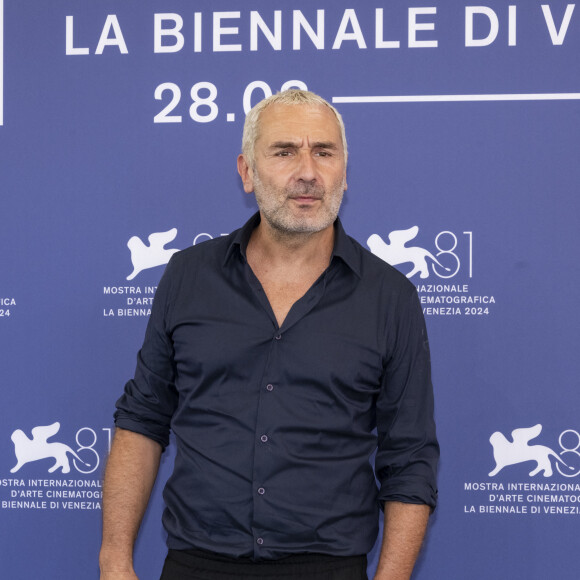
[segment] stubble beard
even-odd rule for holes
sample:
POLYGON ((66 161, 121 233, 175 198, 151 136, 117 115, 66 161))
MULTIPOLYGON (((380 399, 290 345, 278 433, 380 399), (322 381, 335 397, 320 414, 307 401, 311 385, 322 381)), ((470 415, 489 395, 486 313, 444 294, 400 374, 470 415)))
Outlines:
POLYGON ((342 201, 344 190, 344 182, 343 178, 333 184, 329 190, 318 184, 309 182, 300 182, 290 187, 265 186, 255 170, 254 175, 254 191, 259 209, 263 217, 273 230, 284 236, 300 234, 311 234, 319 232, 333 224, 337 217, 342 201), (298 215, 290 206, 295 203, 291 199, 300 196, 308 196, 322 200, 314 215, 298 215))

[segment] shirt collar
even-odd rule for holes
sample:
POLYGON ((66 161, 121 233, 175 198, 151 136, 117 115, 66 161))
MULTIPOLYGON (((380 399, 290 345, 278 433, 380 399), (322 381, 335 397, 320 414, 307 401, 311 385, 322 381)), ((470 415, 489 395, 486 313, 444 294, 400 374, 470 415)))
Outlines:
POLYGON ((257 227, 261 220, 259 212, 256 212, 243 226, 231 234, 231 242, 227 250, 224 261, 224 267, 235 251, 238 251, 246 261, 246 251, 252 231, 257 227))
POLYGON ((334 225, 335 229, 335 243, 332 256, 341 258, 346 265, 360 278, 362 277, 361 272, 361 256, 356 243, 352 238, 347 235, 343 228, 341 220, 337 217, 334 225))
MULTIPOLYGON (((335 232, 335 237, 334 248, 332 254, 332 258, 339 258, 361 279, 361 271, 360 256, 355 247, 355 243, 345 232, 340 219, 338 216, 334 224, 335 232)), ((230 245, 227 250, 224 261, 224 266, 235 251, 239 251, 242 257, 246 260, 246 251, 252 232, 260 222, 261 218, 259 212, 256 212, 241 228, 233 232, 230 245)))

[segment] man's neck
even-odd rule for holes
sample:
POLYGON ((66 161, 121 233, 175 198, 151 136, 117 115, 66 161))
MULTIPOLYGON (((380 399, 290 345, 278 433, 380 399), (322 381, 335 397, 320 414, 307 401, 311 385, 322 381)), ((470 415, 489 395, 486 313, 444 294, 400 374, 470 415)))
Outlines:
POLYGON ((308 233, 284 232, 271 227, 263 218, 252 234, 248 246, 248 252, 259 258, 268 262, 271 267, 291 268, 324 263, 327 267, 333 250, 335 233, 333 225, 319 232, 308 233))
POLYGON ((265 292, 279 327, 283 325, 285 319, 293 304, 302 297, 328 267, 332 253, 334 241, 334 229, 332 225, 319 232, 307 234, 282 234, 273 230, 263 219, 251 236, 246 251, 247 260, 253 272, 260 282, 265 292))

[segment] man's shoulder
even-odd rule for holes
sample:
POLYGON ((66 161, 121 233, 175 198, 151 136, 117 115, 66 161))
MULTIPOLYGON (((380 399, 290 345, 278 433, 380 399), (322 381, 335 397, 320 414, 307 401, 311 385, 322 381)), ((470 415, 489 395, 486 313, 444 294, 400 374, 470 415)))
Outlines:
POLYGON ((211 261, 217 259, 224 259, 233 241, 232 234, 229 234, 206 240, 186 248, 175 253, 171 260, 175 265, 188 266, 201 261, 211 261))
POLYGON ((402 273, 383 259, 378 257, 369 250, 360 244, 357 240, 350 236, 346 236, 353 246, 360 260, 361 272, 361 278, 370 282, 379 281, 398 291, 406 293, 411 293, 415 291, 415 285, 402 273))

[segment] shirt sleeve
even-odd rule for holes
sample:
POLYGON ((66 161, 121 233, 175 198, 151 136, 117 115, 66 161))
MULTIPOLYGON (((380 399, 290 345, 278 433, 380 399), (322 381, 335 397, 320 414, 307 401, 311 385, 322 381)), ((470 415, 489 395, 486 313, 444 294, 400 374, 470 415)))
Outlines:
POLYGON ((154 298, 151 315, 148 323, 143 345, 138 354, 134 378, 127 382, 123 394, 116 403, 115 423, 118 427, 142 434, 158 442, 164 450, 169 442, 170 422, 177 405, 178 396, 175 384, 175 370, 173 344, 169 331, 168 319, 171 302, 170 298, 173 283, 175 259, 172 257, 159 284, 154 298))
POLYGON ((382 506, 385 501, 397 501, 407 503, 426 504, 434 508, 437 501, 436 475, 439 452, 433 415, 434 411, 433 389, 431 379, 429 344, 423 315, 417 294, 414 288, 411 295, 402 299, 389 324, 387 356, 383 380, 377 402, 377 421, 378 443, 375 470, 380 487, 379 498, 382 506))

